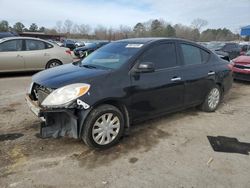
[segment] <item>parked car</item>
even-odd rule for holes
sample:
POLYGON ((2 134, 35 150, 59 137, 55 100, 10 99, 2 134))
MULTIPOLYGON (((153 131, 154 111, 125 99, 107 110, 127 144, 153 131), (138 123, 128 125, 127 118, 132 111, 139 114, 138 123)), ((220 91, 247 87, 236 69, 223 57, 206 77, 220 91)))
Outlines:
POLYGON ((64 47, 68 48, 72 51, 76 48, 75 41, 69 40, 64 40, 63 44, 63 48, 64 47))
POLYGON ((211 44, 208 42, 199 42, 197 43, 205 47, 206 47, 211 50, 215 52, 219 57, 229 62, 230 62, 229 54, 225 52, 221 51, 216 51, 214 50, 214 46, 211 47, 211 44))
POLYGON ((229 62, 230 62, 230 58, 228 53, 227 52, 219 51, 214 51, 220 58, 225 60, 229 62))
POLYGON ((240 55, 241 49, 240 45, 236 43, 231 42, 225 43, 227 42, 210 42, 206 47, 211 50, 215 51, 217 53, 223 52, 228 54, 230 60, 234 59, 235 58, 240 55))
POLYGON ((244 55, 240 56, 232 60, 232 67, 234 78, 234 79, 241 80, 250 81, 250 51, 249 51, 244 55))
POLYGON ((211 51, 195 43, 180 39, 150 38, 143 38, 141 39, 130 39, 113 42, 104 46, 81 61, 40 72, 33 76, 32 80, 32 84, 26 98, 27 102, 31 109, 36 115, 45 119, 41 127, 41 137, 45 138, 51 136, 56 137, 65 135, 75 138, 81 138, 90 147, 102 149, 110 147, 117 143, 126 130, 128 130, 131 124, 168 113, 185 109, 194 106, 199 106, 203 111, 212 112, 216 110, 220 103, 225 93, 231 88, 232 82, 232 74, 228 62, 221 59, 211 51))
POLYGON ((9 37, 13 37, 18 36, 18 34, 14 32, 0 32, 0 39, 3 38, 9 37))
POLYGON ((90 43, 85 45, 85 46, 77 48, 74 51, 74 53, 77 57, 82 58, 83 58, 90 54, 101 47, 109 43, 110 42, 97 42, 93 43, 90 43))
POLYGON ((50 40, 46 40, 49 41, 51 43, 55 44, 61 47, 63 47, 63 43, 59 41, 48 39, 50 40))
POLYGON ((250 44, 240 44, 241 50, 240 55, 245 55, 250 49, 250 44))
POLYGON ((85 46, 85 43, 83 41, 79 41, 75 43, 76 48, 80 47, 85 46))
POLYGON ((72 59, 71 53, 69 49, 60 47, 47 41, 35 38, 23 37, 11 37, 0 39, 0 72, 26 71, 33 70, 39 70, 43 69, 50 68, 60 65, 73 62, 73 57, 72 59))

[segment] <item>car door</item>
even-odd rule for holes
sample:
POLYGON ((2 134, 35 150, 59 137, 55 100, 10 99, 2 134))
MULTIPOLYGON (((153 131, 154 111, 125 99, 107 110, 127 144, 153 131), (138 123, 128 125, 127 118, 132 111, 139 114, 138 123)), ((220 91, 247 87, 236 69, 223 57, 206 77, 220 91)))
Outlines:
POLYGON ((29 70, 44 69, 46 65, 50 58, 50 54, 49 51, 46 46, 46 43, 42 41, 33 39, 25 39, 25 47, 26 51, 23 57, 24 57, 25 63, 25 69, 29 70))
POLYGON ((168 42, 154 45, 145 51, 139 58, 135 66, 139 66, 145 62, 149 62, 153 63, 155 67, 155 71, 146 73, 141 73, 131 72, 131 80, 132 92, 131 107, 133 119, 141 119, 165 112, 174 110, 178 108, 182 107, 183 103, 184 91, 184 85, 179 74, 179 60, 176 51, 176 47, 175 42, 168 42))
POLYGON ((22 52, 23 46, 23 41, 20 39, 12 39, 14 40, 9 40, 5 41, 0 44, 0 72, 9 71, 19 71, 24 69, 24 65, 23 50, 22 52))
POLYGON ((181 69, 181 75, 183 79, 184 81, 185 79, 185 93, 184 102, 185 106, 190 106, 194 105, 199 104, 203 101, 209 90, 212 86, 214 84, 215 70, 215 64, 209 62, 211 56, 210 52, 204 49, 189 43, 180 42, 179 47, 181 54, 182 63, 183 65, 181 69))

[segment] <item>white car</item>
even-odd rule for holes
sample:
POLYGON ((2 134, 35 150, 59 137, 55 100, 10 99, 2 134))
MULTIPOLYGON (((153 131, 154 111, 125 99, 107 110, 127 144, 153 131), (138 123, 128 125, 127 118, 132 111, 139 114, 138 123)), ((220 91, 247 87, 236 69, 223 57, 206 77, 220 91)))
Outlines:
POLYGON ((23 71, 40 70, 50 68, 64 64, 73 62, 73 58, 71 52, 68 48, 60 47, 57 45, 47 41, 41 39, 28 37, 9 37, 7 38, 0 39, 0 72, 12 72, 23 71))

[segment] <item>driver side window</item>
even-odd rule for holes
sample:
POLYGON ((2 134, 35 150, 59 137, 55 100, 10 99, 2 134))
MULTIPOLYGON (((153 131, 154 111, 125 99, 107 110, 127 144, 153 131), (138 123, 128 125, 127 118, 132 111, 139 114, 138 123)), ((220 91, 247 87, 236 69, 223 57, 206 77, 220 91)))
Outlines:
POLYGON ((149 62, 154 63, 156 71, 157 70, 158 70, 177 66, 177 62, 175 44, 173 43, 167 43, 163 44, 159 44, 155 46, 152 47, 145 52, 144 53, 140 58, 139 61, 141 63, 149 62))

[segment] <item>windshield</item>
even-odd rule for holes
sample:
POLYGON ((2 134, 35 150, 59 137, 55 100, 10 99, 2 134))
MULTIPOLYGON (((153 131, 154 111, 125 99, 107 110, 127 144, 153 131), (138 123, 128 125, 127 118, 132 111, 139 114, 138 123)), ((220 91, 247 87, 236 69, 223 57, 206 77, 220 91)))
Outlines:
POLYGON ((142 44, 133 44, 122 42, 115 42, 107 45, 106 45, 88 56, 84 59, 82 60, 81 65, 82 66, 100 67, 112 69, 117 69, 123 65, 125 63, 134 55, 139 51, 140 47, 142 47, 142 44))
POLYGON ((211 50, 217 50, 222 48, 225 44, 226 43, 208 43, 206 47, 211 50))

